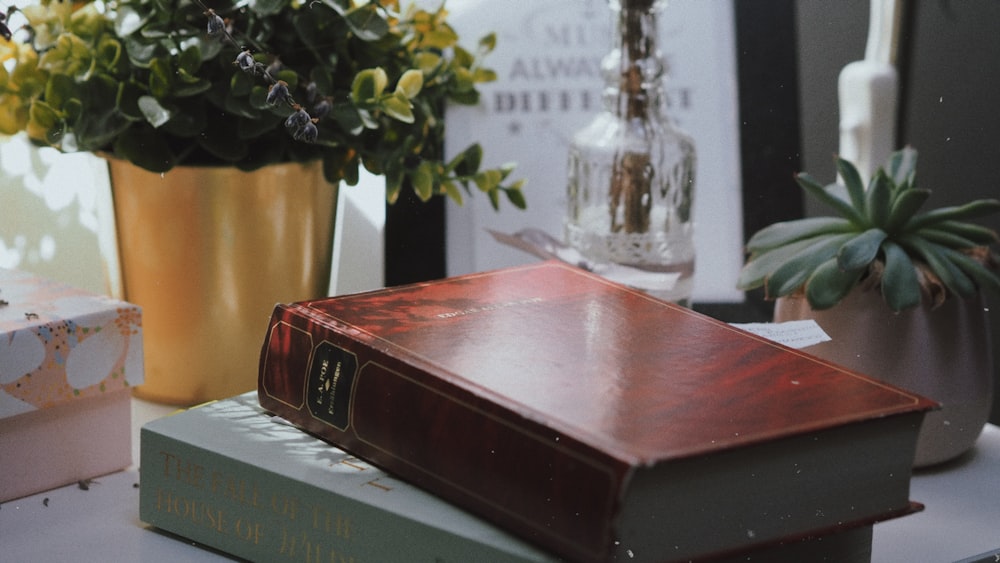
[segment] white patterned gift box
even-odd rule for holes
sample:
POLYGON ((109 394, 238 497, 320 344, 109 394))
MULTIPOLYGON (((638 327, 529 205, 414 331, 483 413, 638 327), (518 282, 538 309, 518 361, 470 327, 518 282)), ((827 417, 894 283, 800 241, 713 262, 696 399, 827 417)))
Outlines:
POLYGON ((0 269, 0 458, 0 502, 16 498, 123 469, 131 464, 131 388, 143 381, 142 317, 140 307, 15 270, 0 269))

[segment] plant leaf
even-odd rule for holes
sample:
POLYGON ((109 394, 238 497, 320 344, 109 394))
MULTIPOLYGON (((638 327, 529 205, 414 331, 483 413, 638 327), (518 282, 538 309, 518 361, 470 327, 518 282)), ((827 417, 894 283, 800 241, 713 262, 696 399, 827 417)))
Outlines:
POLYGON ((249 0, 249 8, 260 15, 270 16, 279 13, 284 8, 286 4, 285 0, 249 0))
POLYGON ((127 159, 138 166, 154 172, 164 172, 169 170, 176 164, 176 160, 172 152, 162 136, 157 134, 151 126, 138 123, 123 132, 115 139, 114 146, 115 155, 127 159))
POLYGON ((891 155, 888 164, 888 173, 895 185, 900 186, 909 180, 915 172, 918 154, 916 150, 910 147, 905 148, 895 152, 891 155))
POLYGON ((818 310, 828 309, 838 303, 853 289, 865 268, 853 270, 845 270, 841 268, 836 258, 830 258, 818 266, 806 282, 805 289, 807 300, 812 308, 818 310))
POLYGON ((173 81, 173 73, 169 61, 163 58, 155 58, 150 63, 149 85, 150 93, 157 98, 164 98, 169 96, 173 81))
POLYGON ((152 14, 141 14, 136 10, 134 6, 126 5, 122 5, 117 7, 115 22, 114 21, 115 33, 118 37, 126 37, 142 28, 150 18, 152 14))
POLYGON ((476 143, 471 145, 459 154, 449 163, 448 168, 454 170, 457 175, 462 176, 470 176, 476 173, 479 169, 481 164, 483 153, 482 146, 476 143))
POLYGON ((817 241, 819 237, 792 242, 783 246, 779 246, 764 252, 752 255, 741 271, 737 281, 737 287, 744 290, 753 289, 763 285, 765 278, 787 261, 809 246, 817 241))
POLYGON ((350 10, 344 14, 344 20, 360 40, 372 42, 382 38, 390 31, 389 24, 379 15, 377 3, 369 3, 350 10))
POLYGON ((921 291, 915 265, 905 250, 898 245, 891 241, 885 241, 882 246, 885 259, 885 267, 882 274, 881 289, 883 297, 890 309, 896 312, 919 305, 921 301, 921 291))
POLYGON ((364 130, 365 124, 361 115, 357 109, 351 104, 346 102, 338 102, 333 104, 328 118, 335 119, 341 127, 352 135, 358 135, 364 130))
POLYGON ((454 181, 444 181, 443 185, 446 195, 458 205, 463 206, 463 199, 462 192, 454 181))
POLYGON ((494 211, 499 211, 499 195, 497 190, 492 190, 487 193, 487 196, 490 201, 492 207, 494 211))
POLYGON ((891 209, 885 223, 884 228, 888 233, 895 233, 908 221, 927 200, 931 194, 931 190, 912 188, 898 192, 892 203, 891 209))
POLYGON ((346 184, 352 186, 357 185, 359 179, 359 175, 357 154, 352 150, 347 150, 339 147, 324 150, 322 156, 324 176, 330 184, 335 184, 342 178, 346 184))
POLYGON ((808 194, 837 211, 843 217, 858 226, 865 226, 865 220, 862 214, 852 206, 850 202, 840 198, 828 191, 807 173, 801 173, 795 176, 797 182, 808 194))
POLYGON ((148 96, 141 96, 138 100, 138 106, 147 122, 155 128, 158 128, 170 120, 172 116, 170 111, 162 106, 155 97, 146 95, 148 96))
POLYGON ((388 79, 387 75, 384 69, 377 67, 360 71, 355 77, 352 84, 351 95, 352 99, 358 103, 370 103, 381 95, 387 85, 388 79))
POLYGON ((855 236, 840 248, 837 257, 840 268, 847 270, 855 270, 867 267, 877 256, 882 242, 887 238, 887 234, 879 228, 873 228, 855 236))
POLYGON ((994 295, 1000 295, 1000 276, 995 272, 985 267, 984 265, 963 253, 953 250, 945 249, 944 254, 959 268, 972 279, 976 286, 981 290, 985 290, 994 293, 994 295))
POLYGON ((976 287, 973 281, 957 266, 951 260, 948 255, 948 249, 917 236, 907 235, 900 242, 913 248, 924 260, 930 268, 952 294, 965 298, 975 295, 976 287))
POLYGON ((811 217, 790 221, 775 223, 764 228, 753 235, 747 244, 747 249, 752 252, 758 252, 785 245, 795 241, 823 234, 851 232, 854 228, 849 220, 838 217, 811 217))
POLYGON ((862 214, 866 214, 866 202, 864 185, 859 172, 855 166, 851 162, 839 157, 836 160, 838 173, 843 181, 854 209, 862 214))
POLYGON ((504 193, 506 194, 508 201, 518 209, 523 210, 527 208, 527 203, 522 190, 523 180, 520 180, 510 187, 504 189, 504 193))
POLYGON ((917 232, 917 235, 942 246, 947 248, 954 249, 973 248, 980 245, 975 242, 956 233, 942 229, 932 228, 924 228, 917 232))
POLYGON ((885 226, 890 215, 893 195, 889 178, 881 169, 875 175, 869 186, 866 196, 866 211, 868 220, 872 226, 885 226))
POLYGON ((943 221, 936 226, 937 229, 949 232, 973 241, 979 245, 989 245, 1000 242, 1000 237, 995 230, 982 226, 967 222, 959 221, 943 221))
POLYGON ((408 99, 416 97, 420 92, 423 86, 423 74, 420 70, 410 69, 403 73, 397 82, 396 91, 401 92, 408 99))
POLYGON ((497 37, 495 32, 492 32, 480 38, 478 43, 480 55, 481 57, 491 52, 495 49, 497 41, 497 37))
POLYGON ((495 191, 495 189, 503 179, 500 171, 496 170, 485 170, 474 175, 473 180, 481 192, 490 192, 495 191))
POLYGON ((841 246, 856 235, 852 234, 843 234, 839 235, 824 235, 812 244, 806 247, 775 270, 764 280, 765 292, 769 298, 781 297, 789 294, 800 288, 813 273, 818 266, 831 258, 835 257, 841 246))
POLYGON ((141 96, 145 95, 143 89, 138 87, 133 82, 122 82, 119 86, 116 99, 116 104, 123 115, 133 121, 145 118, 144 117, 139 107, 138 101, 141 96))
POLYGON ((382 100, 380 105, 387 114, 395 119, 405 123, 414 123, 415 117, 412 109, 412 105, 402 91, 396 91, 395 93, 382 100))
POLYGON ((952 206, 935 209, 913 217, 903 228, 909 231, 916 230, 926 226, 945 221, 955 221, 984 216, 1000 212, 1000 200, 992 199, 980 199, 958 206, 952 206))
POLYGON ((420 200, 426 202, 434 195, 434 184, 433 163, 429 161, 423 161, 413 173, 411 178, 414 190, 420 200))
POLYGON ((495 82, 498 78, 498 74, 494 71, 490 69, 480 68, 475 68, 473 75, 473 80, 477 83, 482 83, 495 82))

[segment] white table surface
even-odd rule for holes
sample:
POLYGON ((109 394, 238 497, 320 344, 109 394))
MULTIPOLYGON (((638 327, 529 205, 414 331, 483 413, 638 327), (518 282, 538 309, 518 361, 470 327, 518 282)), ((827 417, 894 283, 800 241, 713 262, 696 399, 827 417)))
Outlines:
POLYGON ((988 553, 995 554, 1000 562, 1000 427, 987 424, 974 449, 957 459, 940 467, 917 471, 911 482, 911 499, 925 505, 924 511, 898 519, 877 524, 874 529, 872 563, 953 562, 988 553))
MULTIPOLYGON (((4 503, 0 507, 0 561, 11 563, 34 561, 118 561, 163 563, 228 561, 225 555, 192 545, 185 540, 157 532, 143 524, 138 518, 139 472, 134 468, 99 478, 86 490, 73 485, 4 503)), ((973 451, 956 462, 940 468, 917 472, 912 481, 911 498, 926 505, 923 512, 879 524, 874 529, 872 563, 917 562, 942 563, 959 561, 986 553, 1000 553, 1000 427, 988 424, 973 451)), ((171 413, 174 408, 133 400, 133 450, 138 461, 138 429, 144 422, 171 413)))

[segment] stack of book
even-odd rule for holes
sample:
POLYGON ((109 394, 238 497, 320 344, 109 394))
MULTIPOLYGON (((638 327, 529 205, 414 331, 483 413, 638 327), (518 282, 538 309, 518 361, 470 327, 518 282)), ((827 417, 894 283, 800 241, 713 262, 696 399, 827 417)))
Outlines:
POLYGON ((261 409, 254 391, 230 399, 214 402, 148 423, 141 429, 141 467, 140 516, 144 522, 250 561, 378 562, 405 561, 553 561, 557 560, 516 537, 352 455, 298 429, 261 409))
POLYGON ((870 556, 871 525, 919 509, 908 497, 916 435, 931 401, 555 261, 355 295, 276 307, 262 349, 258 398, 263 409, 307 433, 250 410, 245 397, 155 422, 143 429, 143 520, 255 561, 306 551, 312 561, 335 552, 359 560, 545 560, 552 556, 577 561, 799 560, 864 561, 870 556), (394 493, 408 500, 396 505, 383 504, 394 493))
POLYGON ((0 268, 0 458, 0 502, 6 501, 123 469, 132 463, 130 389, 143 381, 141 310, 137 306, 94 294, 21 271, 0 268))

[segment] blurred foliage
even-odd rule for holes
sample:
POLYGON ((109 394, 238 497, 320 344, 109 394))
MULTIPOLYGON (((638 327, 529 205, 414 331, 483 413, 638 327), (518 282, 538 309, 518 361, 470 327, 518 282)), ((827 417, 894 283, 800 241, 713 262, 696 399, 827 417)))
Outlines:
POLYGON ((76 2, 42 1, 21 11, 28 25, 15 29, 10 13, 0 36, 0 133, 26 132, 34 142, 68 151, 92 151, 122 158, 151 171, 164 172, 178 165, 231 165, 248 171, 277 162, 322 160, 328 181, 356 184, 360 166, 386 178, 388 201, 394 202, 405 185, 423 199, 446 194, 461 203, 464 192, 484 191, 497 208, 502 196, 523 209, 522 181, 508 182, 513 165, 481 170, 482 148, 476 143, 446 161, 443 152, 446 104, 477 104, 477 84, 494 80, 496 75, 479 61, 496 46, 493 34, 479 40, 474 52, 461 47, 443 5, 433 12, 410 6, 402 12, 397 0, 315 0, 305 3, 289 0, 222 0, 204 4, 199 0, 135 0, 76 2))

